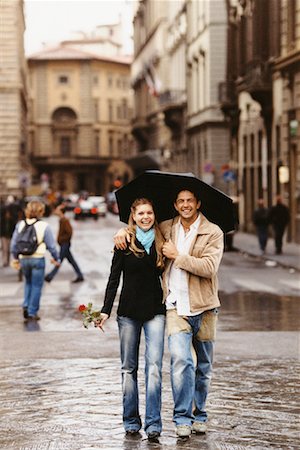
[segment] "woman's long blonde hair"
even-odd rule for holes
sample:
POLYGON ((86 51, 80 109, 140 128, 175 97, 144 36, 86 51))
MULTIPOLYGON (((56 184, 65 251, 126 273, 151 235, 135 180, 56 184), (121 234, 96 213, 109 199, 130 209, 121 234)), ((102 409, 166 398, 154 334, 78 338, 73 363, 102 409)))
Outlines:
MULTIPOLYGON (((128 248, 135 256, 140 257, 144 257, 145 250, 138 248, 135 242, 136 234, 136 223, 134 222, 133 215, 135 212, 137 207, 141 205, 148 204, 154 209, 153 203, 149 199, 145 198, 138 198, 132 203, 131 208, 131 212, 129 217, 128 226, 127 230, 130 236, 130 240, 128 248)), ((156 266, 163 269, 164 265, 164 257, 162 253, 162 247, 164 243, 164 239, 162 234, 159 228, 156 219, 154 223, 155 237, 155 246, 157 255, 156 266)))

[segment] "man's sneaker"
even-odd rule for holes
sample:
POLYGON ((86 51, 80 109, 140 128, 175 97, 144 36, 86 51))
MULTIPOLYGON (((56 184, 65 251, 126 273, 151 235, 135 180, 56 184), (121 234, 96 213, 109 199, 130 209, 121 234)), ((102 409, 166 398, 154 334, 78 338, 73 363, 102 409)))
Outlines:
POLYGON ((151 442, 155 443, 159 443, 159 439, 158 439, 160 435, 161 434, 157 431, 153 431, 148 433, 147 432, 148 441, 151 442))
POLYGON ((192 425, 192 432, 198 434, 206 433, 207 429, 207 423, 205 422, 195 421, 192 425))
POLYGON ((28 308, 27 307, 23 307, 23 315, 24 319, 27 319, 28 317, 28 308))
POLYGON ((53 278, 48 277, 50 276, 45 276, 44 281, 45 279, 45 281, 50 283, 52 279, 53 278))
POLYGON ((130 430, 126 430, 126 437, 130 438, 137 439, 141 437, 141 433, 137 430, 129 429, 130 430))
POLYGON ((187 425, 178 425, 176 428, 176 433, 178 437, 189 437, 191 434, 191 426, 187 425))

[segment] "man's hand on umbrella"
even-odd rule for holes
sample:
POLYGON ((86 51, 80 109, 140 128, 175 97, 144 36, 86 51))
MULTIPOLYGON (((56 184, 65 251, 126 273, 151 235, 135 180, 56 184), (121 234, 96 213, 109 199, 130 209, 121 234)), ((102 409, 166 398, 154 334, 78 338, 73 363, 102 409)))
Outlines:
POLYGON ((127 241, 129 244, 130 240, 130 236, 126 228, 122 228, 115 234, 113 238, 116 248, 120 250, 126 250, 127 246, 127 241))
POLYGON ((162 248, 162 251, 163 255, 169 259, 174 260, 179 254, 179 253, 174 243, 170 240, 166 242, 165 242, 162 248))

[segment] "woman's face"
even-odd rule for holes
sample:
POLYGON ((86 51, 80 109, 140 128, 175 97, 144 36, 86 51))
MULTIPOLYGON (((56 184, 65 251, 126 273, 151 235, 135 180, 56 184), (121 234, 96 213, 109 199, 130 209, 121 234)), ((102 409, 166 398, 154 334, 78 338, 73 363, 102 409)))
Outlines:
POLYGON ((147 231, 154 225, 155 219, 154 211, 153 210, 152 205, 148 204, 141 204, 143 205, 139 205, 135 208, 135 212, 133 214, 133 219, 138 227, 142 229, 143 231, 147 231))

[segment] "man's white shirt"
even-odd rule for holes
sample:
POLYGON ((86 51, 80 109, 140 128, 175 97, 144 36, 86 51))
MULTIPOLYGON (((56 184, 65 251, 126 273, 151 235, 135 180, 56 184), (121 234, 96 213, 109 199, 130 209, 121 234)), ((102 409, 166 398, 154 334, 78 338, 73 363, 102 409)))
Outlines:
MULTIPOLYGON (((192 316, 199 313, 192 313, 190 310, 188 278, 186 271, 176 267, 173 261, 169 274, 168 285, 169 293, 166 300, 166 306, 167 310, 177 308, 177 314, 181 316, 192 316)), ((190 227, 189 231, 186 234, 180 220, 178 221, 176 233, 177 238, 175 244, 179 254, 181 255, 185 255, 189 254, 189 250, 193 241, 197 234, 200 223, 200 214, 195 222, 190 227)))

